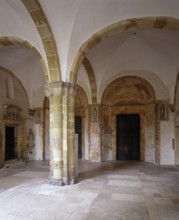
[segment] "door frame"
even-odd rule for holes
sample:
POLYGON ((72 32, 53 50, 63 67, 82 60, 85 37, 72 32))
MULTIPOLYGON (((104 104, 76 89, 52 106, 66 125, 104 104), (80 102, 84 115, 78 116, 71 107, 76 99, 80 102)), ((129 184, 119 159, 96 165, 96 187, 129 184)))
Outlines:
POLYGON ((115 146, 115 149, 113 158, 116 158, 116 154, 117 140, 117 115, 122 114, 138 114, 140 118, 140 161, 145 161, 145 124, 146 114, 146 110, 145 106, 136 106, 136 108, 132 106, 116 106, 112 111, 112 122, 114 130, 113 129, 113 134, 115 138, 112 141, 112 145, 115 146))
POLYGON ((24 144, 25 146, 24 139, 24 126, 23 122, 18 122, 5 120, 1 120, 0 123, 1 124, 0 129, 0 135, 2 139, 1 142, 2 147, 0 151, 0 164, 4 164, 6 160, 5 159, 5 128, 8 127, 14 127, 14 143, 15 159, 19 160, 24 158, 24 144))

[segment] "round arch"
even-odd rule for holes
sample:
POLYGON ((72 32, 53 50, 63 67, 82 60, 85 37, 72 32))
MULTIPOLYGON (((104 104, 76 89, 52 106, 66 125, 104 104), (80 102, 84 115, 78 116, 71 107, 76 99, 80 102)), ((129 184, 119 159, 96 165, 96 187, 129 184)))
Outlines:
POLYGON ((155 103, 156 99, 155 91, 148 81, 143 78, 136 76, 123 76, 111 82, 106 88, 103 93, 101 103, 107 105, 119 105, 144 104, 155 103), (114 93, 113 90, 117 90, 114 93), (120 93, 118 92, 121 91, 120 93))
POLYGON ((170 96, 168 88, 166 86, 160 77, 158 77, 156 73, 146 70, 140 70, 126 69, 124 70, 119 72, 115 74, 105 81, 103 81, 99 89, 98 100, 99 104, 101 102, 103 93, 110 83, 122 77, 129 76, 135 76, 147 81, 153 88, 155 92, 156 98, 157 99, 169 99, 170 96))
POLYGON ((70 72, 69 81, 73 83, 76 83, 78 73, 80 66, 89 50, 102 41, 108 38, 128 30, 134 30, 155 29, 163 29, 168 30, 175 31, 179 30, 179 19, 168 17, 158 16, 160 17, 148 17, 134 18, 125 20, 112 24, 96 33, 93 35, 85 42, 83 44, 79 49, 73 61, 70 72))
POLYGON ((14 78, 16 79, 16 82, 17 80, 19 84, 22 88, 26 97, 28 104, 29 108, 30 106, 29 99, 26 91, 22 83, 12 71, 8 70, 8 69, 1 66, 0 65, 0 70, 8 74, 14 78))
POLYGON ((4 47, 11 45, 15 45, 17 44, 25 47, 33 51, 34 53, 39 59, 42 66, 43 71, 45 76, 45 80, 47 83, 50 79, 49 74, 49 72, 45 64, 45 62, 43 58, 39 52, 35 47, 25 40, 21 39, 23 38, 15 37, 11 37, 3 36, 5 37, 0 37, 0 46, 1 48, 4 47))

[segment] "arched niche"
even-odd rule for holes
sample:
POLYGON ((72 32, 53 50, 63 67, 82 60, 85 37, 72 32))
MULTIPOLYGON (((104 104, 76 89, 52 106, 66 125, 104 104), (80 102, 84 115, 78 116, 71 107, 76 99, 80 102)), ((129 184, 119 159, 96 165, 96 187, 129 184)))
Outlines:
POLYGON ((0 165, 2 165, 8 161, 27 159, 26 158, 29 149, 27 145, 27 133, 29 125, 27 118, 29 117, 28 113, 29 105, 29 101, 25 90, 21 82, 13 73, 8 70, 4 68, 0 68, 0 126, 0 165))
POLYGON ((140 161, 146 161, 155 163, 157 159, 156 154, 156 148, 155 139, 156 135, 155 122, 155 105, 156 99, 155 92, 152 86, 144 79, 140 77, 134 76, 126 76, 117 79, 110 83, 104 91, 102 98, 101 118, 102 136, 102 160, 116 160, 117 142, 117 115, 130 115, 137 114, 140 119, 140 127, 139 125, 140 133, 140 161), (108 133, 105 132, 108 131, 108 133))

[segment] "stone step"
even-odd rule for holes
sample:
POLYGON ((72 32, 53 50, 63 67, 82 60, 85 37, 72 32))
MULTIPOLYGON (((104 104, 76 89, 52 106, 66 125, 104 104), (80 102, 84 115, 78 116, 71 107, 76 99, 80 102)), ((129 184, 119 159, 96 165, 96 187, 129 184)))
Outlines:
POLYGON ((19 160, 15 159, 13 160, 5 161, 4 167, 7 168, 12 167, 16 167, 14 166, 20 165, 26 163, 22 160, 19 160))

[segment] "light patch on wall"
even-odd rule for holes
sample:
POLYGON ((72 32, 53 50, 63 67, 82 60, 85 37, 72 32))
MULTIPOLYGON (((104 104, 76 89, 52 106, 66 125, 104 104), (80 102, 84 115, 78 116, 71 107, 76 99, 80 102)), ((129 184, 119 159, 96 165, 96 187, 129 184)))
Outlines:
POLYGON ((14 97, 14 88, 13 81, 11 77, 8 77, 6 80, 6 94, 7 98, 9 98, 13 99, 14 97))

